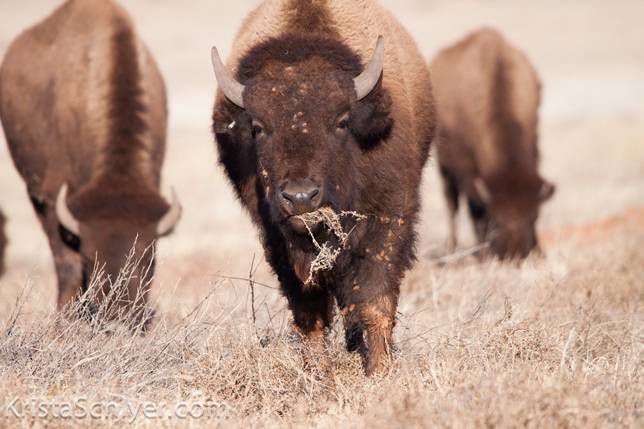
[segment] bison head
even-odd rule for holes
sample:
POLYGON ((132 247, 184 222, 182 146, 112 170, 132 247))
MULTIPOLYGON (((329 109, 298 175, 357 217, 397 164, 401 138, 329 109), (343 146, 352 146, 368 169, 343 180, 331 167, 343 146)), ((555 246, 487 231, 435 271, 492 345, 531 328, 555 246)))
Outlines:
POLYGON ((84 289, 88 287, 88 282, 95 270, 102 270, 105 276, 99 290, 93 292, 89 296, 96 301, 91 303, 94 309, 104 304, 108 317, 115 317, 120 314, 132 311, 137 317, 146 303, 148 288, 154 273, 154 253, 155 240, 170 233, 174 228, 181 216, 181 206, 173 189, 171 206, 160 196, 153 192, 112 195, 108 193, 100 194, 93 188, 83 189, 71 198, 68 206, 67 191, 68 187, 65 183, 59 192, 56 204, 56 213, 59 221, 66 232, 72 233, 82 260, 84 289), (130 268, 124 267, 126 263, 130 264, 130 268), (118 284, 118 291, 112 288, 118 284))
POLYGON ((487 233, 487 238, 493 253, 501 258, 523 258, 539 247, 535 227, 541 204, 553 196, 555 189, 554 185, 536 176, 528 175, 510 179, 506 177, 490 178, 476 178, 474 184, 478 195, 483 202, 490 217, 487 233))
MULTIPOLYGON (((288 233, 303 234, 307 232, 306 227, 297 216, 323 207, 330 207, 336 211, 351 210, 360 182, 367 180, 360 175, 363 151, 369 150, 392 127, 389 112, 389 98, 380 90, 384 61, 384 39, 380 36, 373 56, 363 70, 358 57, 343 45, 323 39, 300 39, 296 36, 289 36, 282 39, 272 40, 255 48, 240 65, 237 80, 228 72, 221 60, 216 47, 211 51, 215 74, 221 91, 229 101, 226 115, 219 117, 215 114, 215 130, 216 134, 236 134, 236 144, 252 148, 246 152, 255 157, 254 173, 259 178, 263 194, 270 210, 271 219, 288 233)), ((237 147, 236 152, 243 153, 243 147, 237 147)))

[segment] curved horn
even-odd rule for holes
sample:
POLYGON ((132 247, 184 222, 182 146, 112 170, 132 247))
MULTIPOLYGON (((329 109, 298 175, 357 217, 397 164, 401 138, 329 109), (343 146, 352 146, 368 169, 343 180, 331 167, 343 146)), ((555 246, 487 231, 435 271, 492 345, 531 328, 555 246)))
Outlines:
POLYGON ((67 195, 68 187, 67 182, 61 186, 58 194, 56 204, 56 214, 60 224, 69 231, 78 236, 80 229, 80 223, 74 216, 69 209, 67 205, 67 195))
POLYGON ((239 83, 230 73, 222 61, 220 56, 216 47, 213 47, 211 53, 213 66, 217 82, 224 95, 234 104, 243 109, 244 107, 243 94, 245 86, 239 83))
POLYGON ((489 204, 491 202, 492 198, 489 188, 485 182, 479 177, 474 180, 474 186, 476 191, 478 195, 485 204, 489 204))
POLYGON ((385 50, 384 43, 384 38, 381 34, 378 38, 377 44, 373 55, 369 62, 366 66, 362 74, 354 79, 354 85, 358 100, 365 98, 375 87, 380 79, 383 71, 385 50))
POLYGON ((172 201, 171 206, 167 213, 160 220, 157 225, 157 236, 161 237, 169 234, 173 230, 180 219, 182 212, 182 208, 174 188, 171 189, 172 201))

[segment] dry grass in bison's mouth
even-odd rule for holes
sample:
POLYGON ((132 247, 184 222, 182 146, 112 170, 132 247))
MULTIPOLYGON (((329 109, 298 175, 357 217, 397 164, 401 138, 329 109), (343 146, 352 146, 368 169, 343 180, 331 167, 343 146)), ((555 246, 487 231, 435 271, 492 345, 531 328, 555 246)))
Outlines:
POLYGON ((324 207, 312 212, 299 215, 296 217, 303 222, 318 252, 310 266, 308 278, 304 284, 311 285, 315 283, 316 277, 319 272, 331 270, 341 252, 346 249, 349 237, 356 225, 346 232, 342 225, 341 221, 343 217, 351 217, 355 220, 356 224, 364 219, 368 216, 352 211, 342 211, 338 213, 329 207, 324 207), (310 227, 320 223, 324 224, 332 234, 329 239, 321 243, 316 238, 310 227), (337 243, 334 243, 332 239, 334 235, 337 239, 337 243))

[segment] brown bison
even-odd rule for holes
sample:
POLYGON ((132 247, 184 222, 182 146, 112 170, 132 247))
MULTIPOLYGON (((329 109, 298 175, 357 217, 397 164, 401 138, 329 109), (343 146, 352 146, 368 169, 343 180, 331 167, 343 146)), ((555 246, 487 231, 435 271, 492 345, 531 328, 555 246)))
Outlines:
POLYGON ((5 270, 5 252, 7 244, 7 238, 5 234, 5 226, 6 220, 1 210, 0 213, 0 275, 1 277, 5 270))
POLYGON ((166 99, 164 83, 153 58, 137 36, 128 15, 113 2, 101 0, 69 0, 44 21, 22 34, 10 47, 0 71, 0 115, 14 164, 26 183, 27 191, 48 238, 54 259, 58 282, 58 307, 62 308, 74 300, 87 286, 93 268, 103 266, 109 280, 97 298, 110 307, 110 315, 131 308, 134 301, 144 303, 149 282, 153 274, 154 240, 171 232, 180 217, 181 209, 175 194, 171 205, 159 194, 159 187, 166 142, 166 99), (134 260, 140 260, 140 270, 127 281, 125 295, 115 300, 104 300, 118 276, 126 255, 134 248, 134 260))
POLYGON ((525 257, 538 246, 535 225, 541 204, 554 194, 554 186, 541 178, 538 172, 538 114, 541 86, 536 72, 524 54, 506 42, 496 30, 484 29, 470 35, 455 45, 440 52, 432 63, 431 68, 439 120, 437 144, 438 158, 450 215, 451 247, 455 248, 457 239, 455 220, 461 194, 465 194, 477 238, 480 243, 489 243, 491 252, 501 258, 525 257))
POLYGON ((218 144, 219 158, 239 198, 259 229, 267 259, 279 280, 293 314, 295 327, 311 351, 320 351, 323 365, 329 368, 324 346, 325 329, 332 323, 334 298, 344 317, 348 350, 362 352, 368 375, 385 367, 390 357, 400 281, 415 259, 415 226, 419 209, 419 186, 433 136, 435 121, 429 72, 412 38, 391 14, 372 1, 320 1, 286 0, 264 2, 247 18, 235 42, 229 64, 236 74, 230 74, 213 48, 213 64, 220 88, 213 117, 213 128, 218 144), (366 217, 358 222, 354 216, 342 216, 344 231, 351 231, 346 247, 329 270, 319 272, 315 282, 308 281, 318 249, 315 244, 334 238, 323 224, 305 225, 299 215, 320 212, 322 208, 338 213, 354 212, 366 217))

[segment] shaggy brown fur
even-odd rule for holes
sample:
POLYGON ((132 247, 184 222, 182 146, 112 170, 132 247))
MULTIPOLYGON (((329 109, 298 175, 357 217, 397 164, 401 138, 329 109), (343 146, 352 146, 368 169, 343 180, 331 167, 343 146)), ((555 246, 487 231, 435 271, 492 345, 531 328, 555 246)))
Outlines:
MULTIPOLYGON (((106 272, 113 281, 136 238, 136 258, 146 255, 142 265, 152 264, 150 247, 156 238, 156 225, 170 207, 159 193, 160 174, 165 148, 166 126, 166 103, 164 83, 153 59, 137 37, 127 14, 113 2, 100 0, 69 0, 41 23, 22 34, 10 47, 0 71, 0 115, 14 163, 25 181, 29 195, 49 240, 56 267, 59 288, 58 307, 65 307, 82 291, 96 263, 105 265, 106 272), (55 207, 57 194, 65 182, 69 187, 68 205, 73 215, 80 223, 80 237, 75 237, 60 226, 55 207)), ((128 295, 121 304, 131 304, 140 286, 150 281, 153 269, 147 275, 132 280, 128 287, 128 295)))
MULTIPOLYGON (((246 86, 243 109, 236 107, 219 93, 213 119, 220 159, 241 201, 260 230, 266 256, 279 279, 292 311, 296 328, 311 347, 322 352, 324 330, 331 325, 334 299, 344 314, 348 349, 364 352, 366 371, 370 374, 385 367, 391 354, 392 336, 401 279, 414 261, 415 225, 419 208, 419 185, 433 135, 435 123, 429 73, 412 39, 390 14, 371 1, 314 1, 290 0, 265 2, 247 18, 236 40, 230 62, 236 70, 236 78, 246 86), (308 179, 321 186, 322 205, 337 212, 352 211, 368 216, 366 220, 356 222, 352 216, 343 218, 344 229, 351 232, 348 249, 339 255, 332 270, 322 273, 313 288, 305 284, 316 249, 310 237, 293 230, 291 219, 280 208, 279 200, 283 184, 290 180, 308 179), (385 36, 386 56, 382 81, 370 95, 357 101, 352 79, 361 73, 380 33, 385 36)), ((330 232, 320 228, 314 232, 318 240, 334 240, 330 232)), ((324 354, 318 360, 325 363, 324 354)))
POLYGON ((439 113, 438 157, 450 214, 451 248, 456 246, 455 216, 458 210, 460 194, 465 194, 479 243, 489 242, 492 252, 499 257, 523 257, 538 246, 535 229, 540 204, 553 194, 554 188, 538 175, 538 110, 540 102, 540 83, 535 70, 524 55, 505 41, 497 31, 483 28, 438 54, 431 67, 439 113))
POLYGON ((7 238, 5 234, 5 226, 6 220, 1 210, 0 213, 0 275, 1 277, 5 270, 5 253, 7 245, 7 238))

